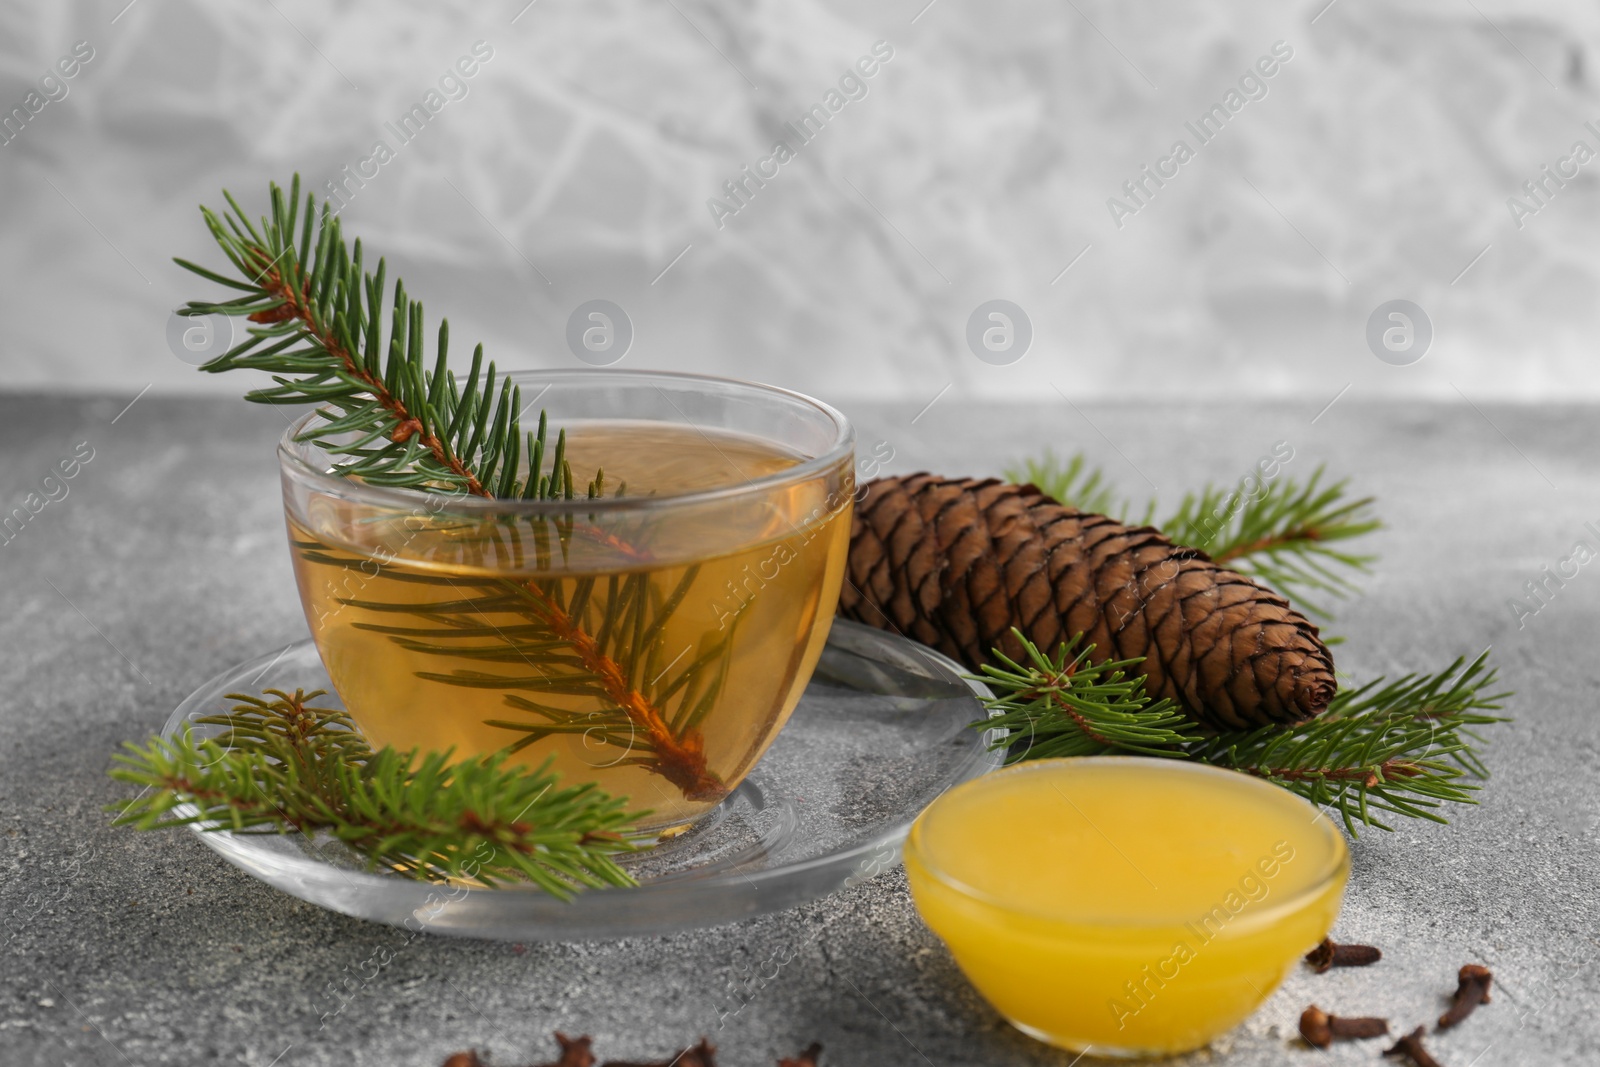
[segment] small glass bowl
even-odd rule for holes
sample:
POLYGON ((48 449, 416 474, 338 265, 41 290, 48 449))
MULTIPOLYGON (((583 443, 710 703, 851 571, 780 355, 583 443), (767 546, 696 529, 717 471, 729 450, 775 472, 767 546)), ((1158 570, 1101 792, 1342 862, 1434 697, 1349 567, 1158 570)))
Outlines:
POLYGON ((955 787, 930 806, 913 826, 903 851, 910 887, 919 912, 983 996, 1018 1029, 1046 1043, 1101 1056, 1166 1056, 1200 1047, 1238 1024, 1265 1000, 1299 957, 1325 937, 1337 915, 1348 873, 1349 855, 1341 833, 1311 804, 1282 788, 1236 772, 1170 759, 1097 756, 1027 762, 955 787), (1115 851, 1102 870, 1063 873, 1050 854, 1051 819, 1083 836, 1095 831, 1115 851), (1157 821, 1168 816, 1197 826, 1183 846, 1152 847, 1157 821), (1288 849, 1265 850, 1238 827, 1258 811, 1288 849), (1073 876, 1081 887, 1102 884, 1121 878, 1121 889, 1052 898, 1038 888, 1073 876), (1116 796, 1116 822, 1067 797, 1116 796), (970 826, 981 826, 1001 862, 977 858, 970 826), (1131 787, 1141 787, 1151 806, 1120 801, 1131 787))
POLYGON ((821 402, 775 387, 699 376, 605 369, 512 373, 528 426, 546 411, 551 424, 541 468, 550 470, 560 428, 577 499, 508 499, 390 487, 330 473, 330 453, 304 436, 329 426, 320 413, 296 421, 280 444, 283 493, 297 583, 314 640, 339 696, 371 745, 478 756, 510 748, 513 761, 536 767, 549 758, 566 785, 590 781, 650 812, 639 828, 664 832, 684 828, 730 794, 760 758, 794 709, 826 641, 843 575, 854 489, 853 430, 841 413, 821 402), (605 493, 586 500, 584 486, 603 468, 605 493))

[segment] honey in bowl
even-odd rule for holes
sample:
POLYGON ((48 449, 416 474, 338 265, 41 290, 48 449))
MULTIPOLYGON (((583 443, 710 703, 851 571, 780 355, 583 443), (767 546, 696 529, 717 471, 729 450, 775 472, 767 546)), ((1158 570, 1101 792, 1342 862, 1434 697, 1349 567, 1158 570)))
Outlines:
POLYGON ((1239 773, 1176 760, 1129 757, 1085 757, 1028 762, 967 783, 948 792, 919 816, 906 843, 905 862, 916 907, 984 997, 1016 1027, 1048 1043, 1097 1054, 1164 1055, 1198 1048, 1236 1025, 1264 1001, 1300 956, 1326 936, 1336 918, 1349 868, 1343 836, 1315 807, 1284 789, 1239 773))
POLYGON ((639 512, 587 513, 581 501, 535 512, 371 509, 330 494, 290 504, 289 524, 295 573, 314 639, 336 690, 371 745, 478 756, 509 749, 515 762, 536 766, 550 759, 565 785, 589 782, 653 811, 643 830, 684 826, 714 805, 748 773, 791 713, 825 643, 841 581, 850 525, 850 463, 765 493, 664 512, 654 506, 689 494, 736 490, 796 466, 800 457, 749 435, 660 423, 620 421, 570 423, 565 458, 584 480, 603 467, 607 497, 637 500, 639 512))

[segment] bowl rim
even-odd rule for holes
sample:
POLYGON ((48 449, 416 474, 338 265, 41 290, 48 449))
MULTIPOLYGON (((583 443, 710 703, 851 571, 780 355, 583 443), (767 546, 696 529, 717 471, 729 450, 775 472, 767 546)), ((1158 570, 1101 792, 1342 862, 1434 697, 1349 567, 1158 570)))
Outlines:
POLYGON ((965 898, 1011 916, 1016 916, 1078 931, 1091 930, 1117 931, 1170 930, 1174 925, 1193 919, 1193 915, 1165 914, 1157 918, 1116 918, 1023 906, 970 885, 933 862, 923 841, 926 821, 931 813, 953 795, 993 787, 998 781, 1013 776, 1061 769, 1063 765, 1101 766, 1119 764, 1161 769, 1162 773, 1227 776, 1230 781, 1250 783, 1246 788, 1260 788, 1282 794, 1280 798, 1302 807, 1311 818, 1310 825, 1326 820, 1323 830, 1331 847, 1325 865, 1307 885, 1269 907, 1239 913, 1229 930, 1256 929, 1307 906, 1349 873, 1350 859, 1348 845, 1331 819, 1304 798, 1266 781, 1232 770, 1179 759, 1124 755, 1085 755, 1028 761, 1003 768, 953 787, 922 811, 908 833, 903 852, 908 869, 914 864, 935 881, 965 898))
POLYGON ((843 413, 827 403, 800 392, 760 382, 696 373, 634 369, 592 369, 564 368, 505 371, 505 378, 519 384, 623 377, 641 383, 655 382, 659 393, 664 383, 682 388, 699 385, 782 398, 813 409, 832 422, 835 435, 824 451, 787 468, 736 484, 665 496, 556 500, 532 500, 486 497, 464 493, 376 485, 329 473, 307 461, 299 450, 314 443, 298 440, 312 421, 324 418, 320 407, 295 419, 280 438, 277 449, 282 471, 308 481, 323 493, 377 508, 413 510, 424 503, 433 511, 522 515, 597 514, 622 514, 691 507, 752 496, 812 480, 854 456, 855 427, 843 413))

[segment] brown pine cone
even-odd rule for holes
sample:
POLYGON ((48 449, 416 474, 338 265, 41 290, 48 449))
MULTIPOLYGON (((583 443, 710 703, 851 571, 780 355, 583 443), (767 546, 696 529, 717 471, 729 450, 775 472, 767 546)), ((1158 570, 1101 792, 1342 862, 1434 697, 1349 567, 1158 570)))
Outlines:
POLYGON ((923 642, 977 671, 996 647, 1015 659, 1022 654, 1013 625, 1047 653, 1080 632, 1094 646, 1093 661, 1141 657, 1148 693, 1173 700, 1200 724, 1222 730, 1304 722, 1325 710, 1337 687, 1330 653, 1313 625, 1277 593, 1243 575, 1215 564, 1201 551, 1176 545, 1151 526, 1134 527, 1061 505, 1031 485, 1018 486, 991 479, 947 479, 920 473, 872 481, 855 512, 840 615, 923 642))

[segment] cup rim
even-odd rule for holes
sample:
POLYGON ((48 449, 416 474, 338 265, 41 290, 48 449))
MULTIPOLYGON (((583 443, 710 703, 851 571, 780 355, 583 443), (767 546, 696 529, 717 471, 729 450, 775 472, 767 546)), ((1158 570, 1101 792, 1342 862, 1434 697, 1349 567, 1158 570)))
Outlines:
MULTIPOLYGON (((1055 769, 1064 764, 1132 764, 1161 769, 1163 773, 1215 775, 1281 792, 1286 799, 1300 805, 1310 816, 1318 810, 1302 797, 1262 780, 1228 769, 1177 759, 1120 755, 1095 755, 1048 758, 1011 765, 961 784, 934 801, 918 817, 909 831, 904 848, 906 857, 912 858, 931 878, 963 897, 1004 913, 1065 927, 1101 930, 1167 930, 1187 917, 1173 914, 1151 919, 1123 919, 1022 906, 969 885, 934 863, 922 843, 924 823, 931 811, 953 794, 983 788, 1002 777, 1055 769)), ((1330 885, 1347 875, 1350 863, 1349 849, 1330 819, 1323 831, 1332 847, 1324 868, 1310 883, 1287 898, 1244 918, 1238 928, 1257 928, 1301 908, 1325 892, 1330 885)))
POLYGON ((834 437, 825 450, 790 467, 736 484, 666 496, 555 500, 530 500, 479 496, 453 492, 375 485, 320 470, 298 454, 302 444, 297 438, 312 421, 322 417, 320 407, 295 419, 278 441, 279 464, 334 496, 375 507, 409 509, 424 501, 446 499, 452 511, 550 515, 570 512, 624 514, 693 506, 730 500, 808 481, 834 467, 853 453, 855 429, 845 414, 825 402, 798 391, 755 381, 685 372, 632 369, 594 369, 564 368, 511 370, 504 373, 507 380, 535 381, 622 377, 637 381, 724 387, 796 401, 819 412, 833 423, 834 437))

